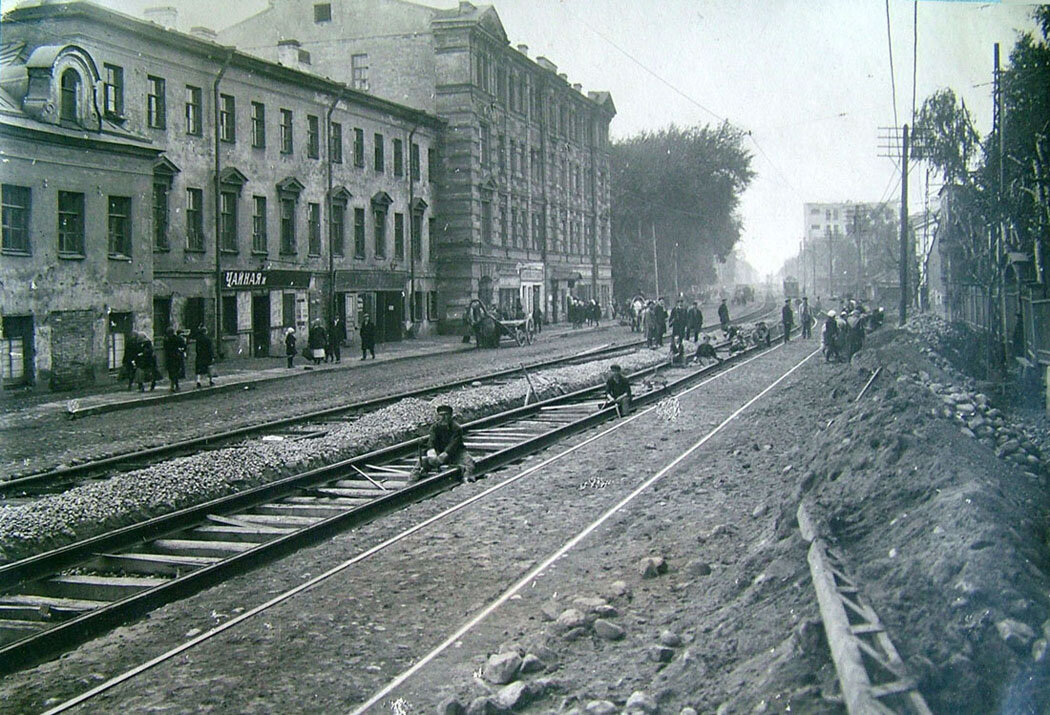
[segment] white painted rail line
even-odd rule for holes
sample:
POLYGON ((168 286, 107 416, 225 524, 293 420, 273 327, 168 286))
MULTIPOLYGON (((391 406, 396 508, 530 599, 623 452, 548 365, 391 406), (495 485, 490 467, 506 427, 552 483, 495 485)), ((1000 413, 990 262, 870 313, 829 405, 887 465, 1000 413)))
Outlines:
MULTIPOLYGON (((529 475, 626 426, 657 409, 658 405, 653 405, 617 422, 598 433, 544 460, 425 520, 354 556, 311 579, 200 634, 161 654, 45 711, 42 715, 57 715, 84 703, 117 686, 127 682, 161 664, 286 601, 311 589, 330 578, 443 519, 448 517, 529 475)), ((710 377, 678 394, 687 394, 725 376, 781 347, 775 345, 710 377)), ((706 436, 702 441, 706 441, 738 414, 817 353, 817 349, 706 436)), ((433 652, 399 677, 396 683, 380 692, 389 692, 439 653, 433 652)), ((477 618, 477 623, 490 613, 493 608, 477 618)), ((442 644, 445 649, 458 635, 442 644)), ((514 591, 510 591, 500 602, 505 601, 514 591)), ((655 477, 648 481, 644 487, 656 481, 655 477)), ((370 704, 355 711, 359 713, 370 704)), ((473 620, 468 626, 473 627, 473 620)))

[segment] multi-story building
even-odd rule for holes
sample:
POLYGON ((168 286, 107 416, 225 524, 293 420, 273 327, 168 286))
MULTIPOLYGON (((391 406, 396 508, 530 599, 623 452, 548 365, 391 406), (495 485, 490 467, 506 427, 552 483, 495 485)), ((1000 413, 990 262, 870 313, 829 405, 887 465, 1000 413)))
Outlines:
POLYGON ((38 384, 57 389, 92 381, 119 365, 131 316, 139 315, 148 320, 153 274, 150 235, 150 201, 159 152, 146 138, 108 120, 95 102, 94 89, 104 75, 92 55, 77 45, 43 44, 33 47, 4 47, 4 55, 14 62, 4 67, 0 87, 0 156, 3 162, 2 195, 2 250, 0 257, 0 313, 3 319, 0 364, 4 387, 38 384))
POLYGON ((855 260, 856 246, 852 238, 855 232, 857 223, 869 225, 873 223, 895 223, 900 203, 890 202, 837 202, 833 203, 804 203, 805 224, 803 246, 802 275, 798 277, 804 285, 811 286, 812 294, 820 296, 841 296, 846 293, 853 293, 860 297, 859 276, 855 275, 857 268, 865 261, 854 262, 847 268, 846 264, 855 260))
MULTIPOLYGON (((93 76, 83 69, 75 80, 98 115, 75 122, 80 133, 97 131, 95 117, 163 153, 150 178, 147 194, 132 204, 144 255, 152 260, 151 310, 126 316, 119 328, 150 328, 158 337, 171 324, 192 329, 204 325, 218 330, 227 355, 283 353, 283 332, 340 314, 352 329, 362 310, 375 316, 380 340, 399 339, 405 329, 424 333, 436 325, 437 283, 431 248, 431 170, 420 158, 431 156, 441 120, 320 76, 310 64, 310 55, 292 42, 282 43, 278 64, 219 45, 207 29, 188 34, 171 31, 172 17, 157 17, 160 23, 139 20, 83 1, 18 8, 4 16, 5 57, 13 58, 4 75, 35 71, 18 60, 51 46, 56 54, 80 52, 97 69, 93 76)), ((58 80, 50 69, 56 92, 67 92, 65 71, 58 80)), ((15 92, 13 103, 27 108, 31 96, 15 92)), ((51 169, 57 177, 65 172, 58 163, 51 169)))
POLYGON ((342 80, 360 90, 433 113, 446 121, 439 153, 426 163, 437 165, 433 240, 439 281, 438 309, 446 329, 457 328, 472 297, 513 312, 519 301, 526 313, 539 304, 550 321, 563 316, 568 295, 598 299, 607 310, 611 296, 609 201, 608 126, 616 110, 606 92, 584 93, 544 57, 529 59, 526 46, 511 47, 495 9, 461 1, 456 9, 442 10, 400 0, 346 0, 340 3, 285 0, 221 32, 222 41, 272 60, 279 59, 283 41, 293 39, 310 54, 315 71, 342 80))

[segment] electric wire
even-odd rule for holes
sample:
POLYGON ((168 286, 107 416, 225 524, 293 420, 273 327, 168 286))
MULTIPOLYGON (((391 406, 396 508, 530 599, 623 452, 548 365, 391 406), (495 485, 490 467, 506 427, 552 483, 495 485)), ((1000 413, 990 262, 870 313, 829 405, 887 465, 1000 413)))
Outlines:
MULTIPOLYGON (((896 131, 900 126, 897 109, 895 78, 895 73, 893 57, 893 50, 891 28, 891 22, 889 0, 885 0, 886 22, 886 28, 891 86, 894 120, 894 127, 896 131)), ((898 150, 902 155, 901 148, 898 146, 898 150)))

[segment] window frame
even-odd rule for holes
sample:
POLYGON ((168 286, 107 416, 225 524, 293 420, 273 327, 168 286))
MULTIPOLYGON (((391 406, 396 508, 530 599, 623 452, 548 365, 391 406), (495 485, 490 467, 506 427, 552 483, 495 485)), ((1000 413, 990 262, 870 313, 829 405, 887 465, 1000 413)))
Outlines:
POLYGON ((225 94, 220 94, 219 101, 220 101, 219 118, 220 141, 228 143, 236 143, 235 99, 233 95, 225 94))
POLYGON ((346 203, 342 201, 332 201, 331 206, 330 231, 330 248, 333 256, 338 256, 343 257, 345 254, 345 235, 346 203))
POLYGON ((330 122, 329 131, 329 156, 332 163, 343 164, 342 129, 342 124, 337 122, 330 122))
POLYGON ((313 159, 319 159, 319 120, 318 116, 312 115, 307 115, 307 157, 313 159))
POLYGON ((383 134, 376 132, 374 135, 374 170, 378 173, 385 173, 385 139, 383 134))
POLYGON ((195 187, 186 187, 186 252, 205 252, 203 190, 195 187))
POLYGON ((220 250, 224 253, 237 254, 238 250, 237 240, 238 208, 238 196, 236 191, 226 190, 220 190, 220 250))
POLYGON ((31 241, 32 189, 29 187, 5 183, 0 186, 0 219, 2 223, 2 253, 10 255, 31 255, 32 248, 31 241), (15 189, 14 194, 24 196, 25 204, 15 204, 10 201, 11 189, 15 189), (18 246, 8 242, 12 232, 17 232, 22 235, 23 240, 18 246), (9 220, 18 217, 19 221, 9 220))
POLYGON ((147 75, 148 92, 147 99, 147 124, 150 128, 159 129, 166 129, 166 80, 162 77, 147 75))
POLYGON ((185 85, 186 91, 185 109, 186 129, 186 134, 193 136, 203 136, 203 94, 201 88, 190 85, 185 85))
POLYGON ((308 205, 308 256, 312 257, 316 257, 320 256, 322 251, 321 230, 321 204, 311 201, 308 205))
POLYGON ((280 154, 290 155, 294 154, 294 115, 291 109, 281 108, 280 141, 281 143, 280 154))
POLYGON ((318 24, 332 21, 332 6, 330 2, 326 3, 314 3, 313 7, 314 13, 314 23, 318 24))
POLYGON ((266 144, 265 111, 265 104, 261 102, 251 101, 252 148, 265 148, 266 144))
POLYGON ((399 138, 395 138, 392 140, 393 148, 393 175, 396 177, 403 177, 404 173, 404 152, 403 141, 399 138))
POLYGON ((79 123, 80 119, 79 107, 80 103, 79 98, 80 89, 83 79, 79 71, 74 68, 70 67, 63 71, 59 84, 59 121, 66 121, 79 123), (66 77, 75 77, 74 85, 70 88, 66 87, 66 77))
POLYGON ((153 232, 153 251, 158 252, 166 252, 170 250, 170 244, 169 231, 170 227, 169 214, 170 186, 168 180, 154 180, 152 198, 153 232), (162 197, 162 201, 157 200, 162 197))
POLYGON ((285 256, 297 256, 296 220, 296 209, 297 201, 294 197, 282 196, 279 200, 280 208, 281 234, 280 255, 285 256), (286 209, 290 208, 289 215, 286 215, 286 209))
POLYGON ((107 199, 107 254, 109 258, 130 259, 132 255, 132 198, 128 196, 117 196, 109 195, 107 199))
POLYGON ((405 257, 405 238, 404 213, 396 212, 394 214, 394 259, 400 261, 404 261, 405 257))
POLYGON ((358 168, 365 168, 365 159, 364 155, 365 151, 364 134, 364 129, 356 127, 354 129, 354 166, 358 168))
POLYGON ((267 198, 265 195, 253 195, 252 248, 252 254, 264 255, 268 255, 267 198))
POLYGON ((387 220, 387 211, 386 207, 373 205, 372 209, 373 219, 374 257, 378 260, 387 258, 387 248, 386 244, 387 240, 386 226, 387 220))
POLYGON ((81 258, 85 256, 84 234, 85 228, 85 194, 80 192, 57 191, 57 223, 58 251, 59 257, 81 258), (63 209, 63 198, 74 201, 77 205, 63 209), (63 216, 71 217, 74 221, 72 226, 66 225, 65 231, 63 227, 64 223, 63 216), (67 236, 72 238, 72 243, 68 240, 67 236))
POLYGON ((104 63, 104 99, 103 104, 105 117, 112 120, 119 121, 124 121, 124 67, 109 63, 104 63))
POLYGON ((354 258, 358 260, 364 260, 367 258, 366 251, 365 224, 365 209, 362 207, 354 207, 354 258))
POLYGON ((366 92, 370 91, 368 75, 369 66, 367 53, 357 53, 351 55, 351 73, 352 87, 357 90, 366 92))

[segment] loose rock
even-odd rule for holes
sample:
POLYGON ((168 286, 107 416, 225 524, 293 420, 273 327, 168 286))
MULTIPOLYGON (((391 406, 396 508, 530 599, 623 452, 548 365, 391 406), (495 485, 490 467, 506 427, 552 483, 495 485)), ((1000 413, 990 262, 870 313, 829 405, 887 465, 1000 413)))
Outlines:
POLYGON ((605 700, 594 700, 588 702, 585 708, 586 712, 592 715, 612 715, 618 712, 618 710, 612 702, 605 700))
POLYGON ((650 647, 648 654, 648 658, 654 662, 665 663, 670 662, 674 656, 674 651, 672 648, 660 645, 655 645, 650 647))
POLYGON ((666 563, 662 557, 647 557, 639 562, 638 566, 641 577, 645 579, 654 578, 659 575, 667 572, 668 568, 666 563))
POLYGON ((581 611, 575 608, 571 608, 565 610, 560 614, 555 622, 557 630, 564 632, 586 625, 586 617, 581 611))
POLYGON ((1000 621, 996 623, 996 628, 1001 638, 1014 650, 1025 649, 1035 636, 1034 630, 1026 624, 1015 619, 1009 618, 1000 621))
POLYGON ((599 618, 594 622, 593 627, 595 634, 606 640, 614 641, 622 639, 625 634, 624 629, 618 625, 605 619, 599 618))
POLYGON ((509 683, 515 678, 519 671, 522 663, 521 657, 515 652, 509 652, 490 656, 483 670, 483 678, 492 684, 504 684, 509 683))
POLYGON ((659 710, 654 699, 646 693, 642 691, 635 691, 628 699, 625 708, 625 712, 630 713, 634 712, 649 713, 655 713, 659 710))

